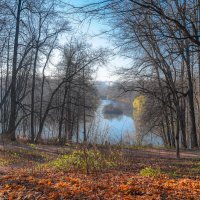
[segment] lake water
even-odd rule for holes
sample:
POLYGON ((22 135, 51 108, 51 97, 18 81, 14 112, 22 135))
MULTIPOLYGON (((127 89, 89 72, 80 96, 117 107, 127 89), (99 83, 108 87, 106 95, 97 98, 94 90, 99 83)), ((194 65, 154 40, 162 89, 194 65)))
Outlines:
MULTIPOLYGON (((93 119, 90 123, 87 124, 88 133, 88 137, 91 142, 100 143, 109 143, 114 144, 118 143, 135 144, 137 143, 136 136, 136 129, 134 121, 132 115, 132 109, 131 107, 127 108, 129 109, 129 114, 113 115, 115 114, 107 114, 105 115, 103 111, 104 106, 111 104, 116 104, 117 102, 110 100, 101 100, 101 102, 95 113, 95 115, 93 119)), ((158 146, 162 145, 163 143, 161 138, 153 134, 148 134, 148 135, 144 137, 143 144, 147 145, 151 145, 158 146)))
MULTIPOLYGON (((88 120, 87 125, 87 135, 88 141, 94 143, 103 144, 107 143, 114 144, 122 143, 127 144, 137 144, 137 134, 135 125, 133 115, 132 105, 121 103, 111 100, 101 100, 101 101, 93 117, 88 120), (123 114, 104 114, 104 106, 111 104, 117 106, 119 106, 121 110, 122 108, 123 114)), ((45 139, 54 139, 58 137, 58 127, 53 124, 52 125, 48 124, 48 127, 44 127, 42 138, 45 139)), ((153 134, 147 134, 143 139, 142 145, 147 145, 160 146, 164 144, 163 143, 161 138, 153 134)), ((83 141, 83 124, 80 124, 79 135, 79 142, 83 141)), ((23 130, 19 130, 19 136, 21 131, 23 136, 24 134, 23 130)), ((75 133, 73 139, 76 143, 76 135, 75 133)))

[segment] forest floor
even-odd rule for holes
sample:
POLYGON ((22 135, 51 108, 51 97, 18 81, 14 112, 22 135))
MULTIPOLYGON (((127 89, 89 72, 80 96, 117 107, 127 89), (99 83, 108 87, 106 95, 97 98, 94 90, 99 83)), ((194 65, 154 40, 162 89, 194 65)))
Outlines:
POLYGON ((14 144, 0 145, 0 200, 31 199, 46 200, 69 199, 80 200, 78 199, 101 200, 105 199, 110 200, 155 199, 168 200, 179 199, 200 199, 200 151, 181 151, 181 159, 176 159, 174 150, 150 148, 144 148, 117 146, 108 146, 88 147, 72 144, 68 144, 64 146, 21 144, 14 144))

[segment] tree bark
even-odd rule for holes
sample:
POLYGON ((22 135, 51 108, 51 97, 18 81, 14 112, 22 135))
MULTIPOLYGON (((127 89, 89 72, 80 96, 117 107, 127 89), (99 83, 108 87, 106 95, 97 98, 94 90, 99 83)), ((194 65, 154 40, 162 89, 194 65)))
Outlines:
POLYGON ((17 116, 16 111, 17 105, 16 98, 16 86, 17 72, 17 68, 18 50, 19 33, 20 27, 20 18, 21 12, 22 0, 18 0, 18 4, 16 22, 16 26, 14 44, 14 52, 13 57, 12 72, 11 89, 11 107, 9 123, 8 134, 10 135, 10 139, 14 141, 15 139, 16 141, 15 128, 16 118, 17 116))

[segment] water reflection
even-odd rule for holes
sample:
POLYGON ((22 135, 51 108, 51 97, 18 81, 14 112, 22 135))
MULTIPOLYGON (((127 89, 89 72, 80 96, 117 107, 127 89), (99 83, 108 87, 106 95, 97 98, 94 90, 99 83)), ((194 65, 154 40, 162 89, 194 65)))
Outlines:
POLYGON ((110 120, 117 119, 119 122, 121 120, 123 116, 120 114, 109 114, 103 113, 104 120, 105 119, 110 120))
MULTIPOLYGON (((102 141, 102 139, 99 138, 104 138, 103 139, 104 143, 105 141, 111 143, 117 143, 121 142, 126 143, 133 144, 135 132, 135 125, 133 119, 129 116, 124 115, 126 114, 113 114, 115 113, 109 114, 104 112, 104 107, 107 105, 113 104, 114 105, 118 105, 120 103, 110 100, 102 100, 96 112, 94 119, 93 124, 98 127, 98 129, 95 135, 98 135, 99 140, 102 141), (104 135, 101 137, 101 133, 102 134, 104 135)), ((94 138, 93 136, 94 132, 90 134, 89 139, 94 138)), ((97 138, 97 136, 94 137, 97 138)))

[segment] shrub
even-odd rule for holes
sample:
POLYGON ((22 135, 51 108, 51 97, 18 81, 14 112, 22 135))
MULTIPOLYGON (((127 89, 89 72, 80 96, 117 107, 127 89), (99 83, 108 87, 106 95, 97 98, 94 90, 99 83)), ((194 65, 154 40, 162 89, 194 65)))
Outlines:
POLYGON ((113 167, 116 166, 115 161, 108 158, 99 151, 97 150, 91 150, 85 149, 83 150, 74 150, 71 154, 65 155, 60 156, 60 157, 53 161, 52 165, 58 169, 70 171, 71 170, 80 170, 84 171, 88 173, 93 171, 101 171, 104 169, 108 169, 113 167))
POLYGON ((149 167, 147 167, 145 168, 140 171, 140 175, 142 176, 146 176, 151 177, 157 176, 161 174, 160 168, 156 169, 149 167))

